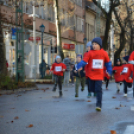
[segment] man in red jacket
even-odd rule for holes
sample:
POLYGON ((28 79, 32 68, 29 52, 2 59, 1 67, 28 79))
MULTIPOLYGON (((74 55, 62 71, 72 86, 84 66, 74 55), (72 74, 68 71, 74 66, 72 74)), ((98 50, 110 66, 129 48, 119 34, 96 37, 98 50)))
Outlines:
POLYGON ((56 91, 57 85, 58 83, 59 89, 59 95, 61 98, 62 94, 62 87, 63 73, 65 71, 66 67, 66 65, 62 63, 61 62, 61 57, 60 56, 56 56, 56 62, 52 64, 51 70, 49 71, 53 72, 55 80, 55 82, 54 86, 53 91, 56 91))
POLYGON ((111 75, 112 73, 112 63, 111 63, 109 58, 107 52, 102 49, 102 41, 100 37, 97 37, 92 40, 93 48, 94 49, 88 52, 88 53, 78 65, 77 63, 77 67, 79 71, 83 68, 82 67, 86 65, 88 61, 88 69, 86 73, 87 73, 88 80, 90 88, 91 89, 96 91, 93 92, 96 92, 96 98, 97 100, 96 105, 96 109, 97 111, 101 111, 102 103, 102 81, 104 78, 104 65, 106 66, 108 74, 111 75))

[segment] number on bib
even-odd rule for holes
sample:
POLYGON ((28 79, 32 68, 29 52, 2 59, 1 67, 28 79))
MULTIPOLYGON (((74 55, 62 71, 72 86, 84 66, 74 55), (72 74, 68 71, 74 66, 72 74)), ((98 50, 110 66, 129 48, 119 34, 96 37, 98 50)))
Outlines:
POLYGON ((92 64, 92 68, 95 69, 103 69, 103 60, 95 59, 93 59, 92 64))
POLYGON ((62 71, 62 67, 61 66, 57 66, 56 68, 55 66, 55 71, 57 72, 62 71))
POLYGON ((128 72, 128 68, 126 67, 124 67, 122 72, 125 73, 127 73, 128 72))

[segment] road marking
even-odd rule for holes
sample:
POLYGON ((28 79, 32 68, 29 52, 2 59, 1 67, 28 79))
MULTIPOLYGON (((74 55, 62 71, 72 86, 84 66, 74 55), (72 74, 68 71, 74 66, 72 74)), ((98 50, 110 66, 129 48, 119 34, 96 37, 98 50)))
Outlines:
POLYGON ((127 127, 124 133, 122 134, 134 134, 134 125, 131 125, 127 126, 127 127))

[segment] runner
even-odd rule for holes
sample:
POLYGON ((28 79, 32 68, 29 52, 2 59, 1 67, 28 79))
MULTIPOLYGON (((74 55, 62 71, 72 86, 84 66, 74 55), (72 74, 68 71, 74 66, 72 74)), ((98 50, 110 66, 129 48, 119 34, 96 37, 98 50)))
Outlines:
MULTIPOLYGON (((133 64, 133 71, 134 69, 134 51, 133 51, 130 56, 129 58, 129 62, 127 63, 133 64)), ((133 81, 133 98, 134 96, 134 79, 133 81)), ((134 70, 133 72, 133 78, 134 76, 134 70)))
POLYGON ((108 86, 110 77, 107 71, 106 67, 104 67, 104 79, 106 83, 106 90, 108 90, 108 86))
MULTIPOLYGON (((86 79, 86 83, 88 87, 88 96, 86 97, 90 98, 91 96, 91 90, 89 88, 88 76, 87 71, 88 73, 88 61, 87 64, 85 67, 85 71, 86 79)), ((84 58, 92 48, 92 43, 93 42, 89 41, 86 46, 86 50, 87 50, 84 54, 84 58)), ((94 96, 96 96, 96 93, 94 91, 94 96)))
POLYGON ((102 41, 100 37, 97 37, 92 40, 93 50, 89 51, 88 53, 83 59, 77 66, 77 68, 79 71, 83 69, 81 68, 86 65, 88 61, 88 69, 86 73, 87 73, 89 85, 90 89, 93 89, 96 94, 96 98, 97 100, 96 105, 96 109, 97 111, 101 111, 102 103, 102 81, 104 78, 104 65, 105 65, 107 69, 108 75, 111 75, 112 73, 112 63, 111 63, 109 58, 107 52, 102 49, 102 41))
POLYGON ((123 64, 122 66, 121 61, 118 57, 116 60, 116 64, 113 68, 113 72, 115 81, 116 83, 117 89, 117 93, 121 92, 120 91, 120 85, 122 84, 123 80, 123 76, 120 75, 123 69, 123 64))
POLYGON ((78 96, 79 85, 81 84, 81 91, 83 91, 85 86, 85 75, 84 66, 83 68, 79 73, 77 69, 77 65, 80 61, 81 63, 82 57, 82 55, 77 55, 77 60, 76 58, 77 64, 76 63, 73 69, 74 73, 74 74, 76 77, 75 91, 75 97, 79 97, 78 96))
POLYGON ((63 95, 62 92, 62 87, 63 73, 65 71, 66 67, 66 65, 61 62, 61 57, 60 56, 56 56, 56 58, 55 63, 53 63, 50 71, 54 74, 55 83, 52 91, 56 91, 57 85, 58 83, 59 89, 59 96, 61 97, 63 95))
POLYGON ((133 65, 132 64, 128 64, 128 62, 129 56, 125 56, 124 58, 123 56, 123 64, 124 62, 123 68, 123 72, 122 70, 121 75, 123 75, 124 81, 124 97, 127 97, 127 90, 128 86, 130 89, 132 87, 133 79, 133 65))

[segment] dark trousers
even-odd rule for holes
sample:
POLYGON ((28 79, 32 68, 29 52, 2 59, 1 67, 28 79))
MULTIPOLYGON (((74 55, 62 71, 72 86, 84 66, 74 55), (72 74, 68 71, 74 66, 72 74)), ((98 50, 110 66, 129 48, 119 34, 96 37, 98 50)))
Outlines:
POLYGON ((107 89, 109 82, 109 78, 108 80, 105 76, 106 87, 107 89))
POLYGON ((97 98, 96 102, 96 106, 101 108, 102 106, 102 80, 92 80, 89 78, 88 77, 89 88, 91 91, 96 93, 96 100, 97 98))
POLYGON ((74 74, 72 70, 70 73, 71 83, 74 83, 74 75, 72 74, 74 74))
POLYGON ((124 83, 124 93, 127 94, 127 90, 128 86, 130 89, 132 87, 132 83, 127 83, 126 81, 122 82, 124 83))
POLYGON ((90 78, 86 78, 86 82, 88 89, 88 93, 89 93, 93 92, 90 90, 89 81, 88 79, 90 78))
POLYGON ((63 76, 60 76, 54 75, 54 80, 55 82, 54 87, 56 90, 57 86, 58 85, 60 92, 62 89, 62 84, 63 76))

